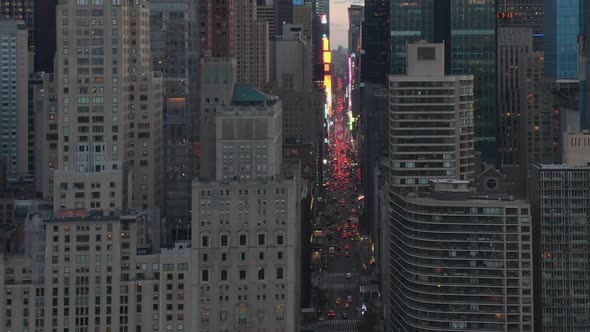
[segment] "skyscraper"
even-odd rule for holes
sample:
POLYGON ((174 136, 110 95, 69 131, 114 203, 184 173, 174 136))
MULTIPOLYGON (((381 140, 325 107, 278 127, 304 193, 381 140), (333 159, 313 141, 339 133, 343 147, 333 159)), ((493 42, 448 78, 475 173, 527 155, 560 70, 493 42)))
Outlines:
POLYGON ((483 159, 494 164, 497 152, 496 141, 497 130, 496 83, 496 0, 473 1, 451 0, 422 0, 411 2, 399 0, 390 0, 390 74, 404 74, 406 70, 406 44, 421 40, 436 42, 444 42, 446 49, 446 72, 450 74, 473 74, 475 78, 475 137, 476 149, 482 152, 483 159))
POLYGON ((582 0, 561 1, 557 0, 545 0, 545 7, 544 31, 545 35, 545 74, 546 78, 554 81, 567 80, 576 80, 579 78, 578 63, 579 59, 578 44, 578 37, 581 31, 582 23, 585 19, 584 15, 585 9, 584 5, 586 1, 582 0))
POLYGON ((209 329, 236 330, 261 330, 293 332, 298 331, 300 303, 299 298, 300 268, 300 195, 299 164, 291 165, 282 162, 281 101, 277 98, 263 93, 246 84, 237 84, 229 90, 233 92, 230 104, 218 107, 214 120, 216 152, 215 159, 216 177, 210 180, 198 179, 193 182, 192 274, 193 304, 196 313, 192 318, 194 329, 200 331, 209 329))
POLYGON ((590 56, 590 2, 586 1, 583 6, 582 10, 587 14, 583 16, 580 40, 580 52, 579 62, 580 78, 579 85, 580 119, 580 125, 581 129, 590 129, 590 87, 588 84, 588 80, 590 77, 590 62, 589 64, 590 56))
POLYGON ((36 72, 47 72, 52 73, 54 69, 54 65, 53 62, 56 50, 56 17, 55 12, 57 4, 57 0, 35 0, 34 7, 34 14, 35 26, 33 36, 35 49, 34 50, 35 53, 34 58, 35 61, 34 68, 36 72))
POLYGON ((525 106, 521 100, 529 98, 525 93, 528 80, 534 77, 529 78, 520 74, 524 67, 518 66, 524 57, 529 57, 533 49, 532 28, 522 27, 499 27, 498 32, 498 92, 499 128, 498 155, 501 165, 521 165, 526 167, 526 162, 520 160, 521 153, 520 149, 527 147, 521 145, 524 134, 521 121, 527 117, 521 108, 525 106), (521 77, 527 80, 521 83, 521 77))
POLYGON ((23 21, 8 19, 4 20, 0 19, 0 44, 2 48, 0 55, 0 71, 2 75, 0 79, 0 119, 2 124, 0 128, 0 158, 4 159, 10 176, 24 175, 33 170, 28 170, 28 125, 29 121, 28 116, 28 55, 27 32, 23 21))
POLYGON ((190 189, 193 172, 198 168, 191 157, 194 153, 192 141, 198 136, 199 122, 198 108, 199 80, 197 73, 199 65, 198 57, 195 2, 190 0, 150 0, 150 39, 154 70, 161 72, 164 78, 163 97, 164 104, 163 131, 163 143, 164 187, 165 193, 163 211, 168 225, 174 224, 174 232, 169 228, 173 226, 166 227, 170 238, 180 236, 184 239, 188 239, 188 232, 182 230, 190 226, 190 189))
MULTIPOLYGON (((268 23, 264 20, 257 18, 256 1, 249 0, 247 1, 240 1, 236 4, 235 11, 236 27, 234 39, 236 48, 237 72, 237 78, 238 82, 252 84, 261 89, 269 80, 269 69, 270 61, 269 46, 268 23)), ((276 25, 274 29, 279 29, 276 25)))
POLYGON ((365 0, 364 17, 362 28, 362 42, 361 63, 361 74, 362 82, 367 83, 375 83, 386 84, 389 60, 389 35, 389 30, 388 25, 390 0, 365 0))
POLYGON ((530 194, 533 210, 533 218, 537 223, 535 239, 536 249, 535 258, 536 271, 535 288, 536 324, 539 331, 548 332, 575 331, 590 331, 589 319, 590 313, 590 306, 585 295, 590 287, 590 269, 587 263, 590 258, 588 247, 588 206, 587 202, 590 197, 590 168, 587 164, 590 144, 587 135, 575 135, 567 139, 573 141, 565 143, 574 147, 575 158, 566 158, 567 161, 584 161, 580 164, 575 163, 560 165, 540 164, 531 167, 531 186, 530 194))
POLYGON ((56 67, 57 113, 59 134, 58 167, 54 174, 54 209, 87 209, 103 211, 109 213, 127 207, 133 207, 145 209, 160 206, 161 199, 162 145, 161 139, 162 117, 162 78, 151 70, 149 11, 146 1, 129 2, 117 1, 107 2, 82 0, 77 2, 65 2, 58 5, 57 12, 58 50, 55 63, 56 67))
POLYGON ((382 240, 385 310, 387 329, 393 331, 457 331, 461 330, 532 331, 532 234, 529 204, 506 193, 507 183, 499 172, 491 169, 479 176, 479 187, 470 188, 475 176, 473 141, 473 75, 444 75, 444 45, 423 43, 407 45, 407 76, 390 75, 390 144, 388 192, 389 215, 381 221, 385 235, 382 240))
POLYGON ((275 74, 274 81, 277 87, 276 94, 282 99, 282 110, 283 124, 282 128, 283 140, 290 143, 309 143, 317 140, 319 121, 319 114, 314 112, 312 90, 312 42, 304 37, 302 25, 285 24, 283 28, 283 35, 276 38, 275 45, 275 74))
POLYGON ((473 182, 475 178, 473 146, 473 75, 444 75, 444 44, 430 44, 423 42, 408 45, 408 62, 407 75, 390 75, 390 131, 389 156, 392 163, 390 167, 390 186, 396 190, 406 191, 429 187, 429 179, 457 179, 473 182))
POLYGON ((210 52, 212 57, 226 57, 235 56, 235 35, 236 23, 235 12, 236 0, 219 1, 209 0, 199 0, 199 6, 198 10, 199 16, 199 28, 200 38, 199 43, 200 53, 210 52))
POLYGON ((533 44, 534 51, 543 51, 544 17, 544 4, 545 0, 497 0, 497 7, 498 27, 513 27, 511 28, 525 27, 532 28, 533 44))

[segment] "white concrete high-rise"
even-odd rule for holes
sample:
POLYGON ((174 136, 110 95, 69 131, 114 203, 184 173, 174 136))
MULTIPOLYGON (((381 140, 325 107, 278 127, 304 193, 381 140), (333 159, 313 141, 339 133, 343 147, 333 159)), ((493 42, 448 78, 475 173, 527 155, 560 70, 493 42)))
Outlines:
POLYGON ((146 0, 131 2, 125 1, 82 0, 59 2, 57 9, 57 50, 55 64, 57 100, 57 112, 59 136, 58 167, 54 174, 54 210, 84 208, 109 212, 132 206, 145 209, 160 205, 161 200, 162 146, 161 140, 162 116, 162 78, 151 70, 149 11, 146 0))
POLYGON ((281 103, 278 98, 267 95, 246 84, 235 84, 231 104, 218 108, 215 115, 216 175, 215 179, 198 179, 193 182, 192 209, 192 255, 193 325, 195 331, 213 330, 230 331, 279 331, 292 332, 299 331, 300 289, 300 210, 301 190, 299 164, 284 164, 281 159, 282 138, 281 103))
POLYGON ((390 108, 389 112, 390 126, 390 160, 391 186, 411 190, 422 188, 428 188, 430 179, 459 179, 473 182, 475 178, 474 163, 474 97, 473 90, 474 86, 473 75, 445 75, 444 66, 444 44, 430 44, 424 42, 408 45, 407 75, 389 75, 390 97, 390 108))
POLYGON ((28 51, 27 32, 23 21, 5 19, 0 21, 0 132, 0 158, 4 159, 7 166, 7 171, 9 176, 25 175, 31 171, 28 167, 28 88, 28 51))

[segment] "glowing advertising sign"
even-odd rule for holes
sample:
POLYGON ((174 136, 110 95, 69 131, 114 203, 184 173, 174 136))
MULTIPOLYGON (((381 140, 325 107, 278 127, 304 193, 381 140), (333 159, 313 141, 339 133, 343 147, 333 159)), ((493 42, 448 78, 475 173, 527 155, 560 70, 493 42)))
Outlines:
POLYGON ((322 24, 326 24, 328 23, 327 16, 326 14, 323 14, 319 17, 321 18, 321 22, 322 24))
POLYGON ((330 49, 330 43, 329 38, 325 37, 323 37, 322 40, 322 46, 323 44, 322 50, 325 51, 329 51, 330 49))
POLYGON ((323 54, 323 62, 326 64, 330 64, 332 61, 332 55, 330 51, 324 51, 323 54))

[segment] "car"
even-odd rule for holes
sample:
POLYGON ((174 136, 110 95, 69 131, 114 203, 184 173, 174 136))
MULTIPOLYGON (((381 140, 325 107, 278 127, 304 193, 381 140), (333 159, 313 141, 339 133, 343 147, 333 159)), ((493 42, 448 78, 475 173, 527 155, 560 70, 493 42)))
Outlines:
POLYGON ((325 317, 323 316, 319 316, 318 318, 318 322, 319 321, 321 322, 325 320, 325 317))
POLYGON ((344 249, 347 251, 351 250, 350 249, 350 246, 349 245, 345 245, 344 249))
POLYGON ((346 312, 342 312, 341 317, 343 319, 348 319, 348 314, 346 312))
POLYGON ((346 273, 346 277, 347 279, 351 279, 352 277, 352 273, 346 273))
POLYGON ((335 318, 335 314, 336 315, 334 311, 335 310, 330 310, 328 313, 328 318, 332 319, 335 318))
POLYGON ((345 302, 344 309, 349 309, 350 307, 350 303, 346 303, 345 302))
POLYGON ((338 297, 336 300, 336 304, 338 305, 342 303, 342 298, 338 297))
POLYGON ((347 298, 347 303, 352 303, 352 295, 348 295, 347 298))

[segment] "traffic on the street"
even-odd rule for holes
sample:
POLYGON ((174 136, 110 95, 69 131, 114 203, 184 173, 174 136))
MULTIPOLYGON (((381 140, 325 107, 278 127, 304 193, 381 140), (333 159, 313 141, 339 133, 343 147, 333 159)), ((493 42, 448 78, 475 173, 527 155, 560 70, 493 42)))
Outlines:
POLYGON ((320 211, 315 219, 312 241, 312 262, 315 305, 317 312, 319 331, 357 331, 357 325, 365 308, 359 292, 360 276, 371 272, 370 241, 359 233, 359 214, 363 205, 357 159, 357 146, 349 128, 348 104, 344 82, 345 77, 337 77, 333 93, 333 113, 329 119, 327 128, 326 157, 324 161, 323 188, 319 201, 320 211))

